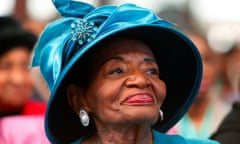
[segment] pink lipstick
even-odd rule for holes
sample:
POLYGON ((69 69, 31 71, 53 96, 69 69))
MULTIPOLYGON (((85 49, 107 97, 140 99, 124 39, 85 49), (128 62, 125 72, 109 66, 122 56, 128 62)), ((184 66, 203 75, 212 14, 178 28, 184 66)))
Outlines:
POLYGON ((145 93, 139 93, 132 95, 126 98, 123 103, 125 104, 132 105, 144 105, 153 104, 154 102, 153 96, 149 94, 145 93))

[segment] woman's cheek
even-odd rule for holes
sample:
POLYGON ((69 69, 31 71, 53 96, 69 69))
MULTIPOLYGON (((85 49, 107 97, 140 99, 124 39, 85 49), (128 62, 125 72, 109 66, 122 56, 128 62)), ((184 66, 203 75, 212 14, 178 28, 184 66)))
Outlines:
POLYGON ((163 80, 158 80, 158 81, 153 83, 154 85, 154 90, 157 97, 158 101, 162 104, 166 96, 166 86, 165 82, 161 81, 163 80))

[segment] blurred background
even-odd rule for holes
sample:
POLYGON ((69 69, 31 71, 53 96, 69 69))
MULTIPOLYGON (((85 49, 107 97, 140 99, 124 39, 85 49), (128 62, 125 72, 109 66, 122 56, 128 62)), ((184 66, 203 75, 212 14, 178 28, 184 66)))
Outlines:
MULTIPOLYGON (((207 36, 210 41, 210 45, 214 48, 219 51, 226 51, 237 38, 240 37, 240 1, 238 0, 81 0, 98 6, 105 4, 109 4, 120 5, 118 4, 129 2, 153 9, 161 18, 166 19, 175 23, 178 25, 178 28, 193 28, 197 30, 201 33, 207 36)), ((5 15, 14 15, 20 19, 25 25, 29 29, 33 31, 38 34, 40 34, 42 30, 48 22, 52 21, 58 17, 58 14, 55 8, 52 4, 51 0, 0 0, 0 16, 5 15)))

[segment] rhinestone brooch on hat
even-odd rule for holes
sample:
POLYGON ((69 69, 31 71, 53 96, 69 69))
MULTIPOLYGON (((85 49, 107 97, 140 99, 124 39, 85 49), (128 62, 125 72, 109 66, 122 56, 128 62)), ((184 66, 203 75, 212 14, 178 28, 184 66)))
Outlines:
POLYGON ((76 21, 71 24, 71 28, 72 28, 71 32, 70 32, 72 36, 72 40, 74 41, 78 41, 79 45, 83 45, 84 43, 92 41, 95 37, 96 36, 97 28, 94 24, 93 22, 90 22, 85 19, 77 19, 76 21))

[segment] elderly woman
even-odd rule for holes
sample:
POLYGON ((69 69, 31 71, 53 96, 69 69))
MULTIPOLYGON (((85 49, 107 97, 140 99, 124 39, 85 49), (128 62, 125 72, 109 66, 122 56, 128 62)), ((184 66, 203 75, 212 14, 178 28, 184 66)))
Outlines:
POLYGON ((51 92, 46 117, 46 121, 45 126, 48 138, 52 143, 101 144, 155 144, 159 143, 164 144, 215 143, 215 141, 211 141, 187 140, 180 136, 171 136, 163 133, 169 129, 184 115, 193 101, 198 91, 202 76, 202 65, 199 53, 194 45, 184 34, 172 27, 172 24, 159 18, 150 10, 131 4, 125 4, 118 6, 106 6, 95 8, 91 5, 79 1, 55 0, 53 2, 63 17, 49 25, 42 34, 35 49, 35 55, 33 61, 33 66, 39 66, 45 80, 51 92))

